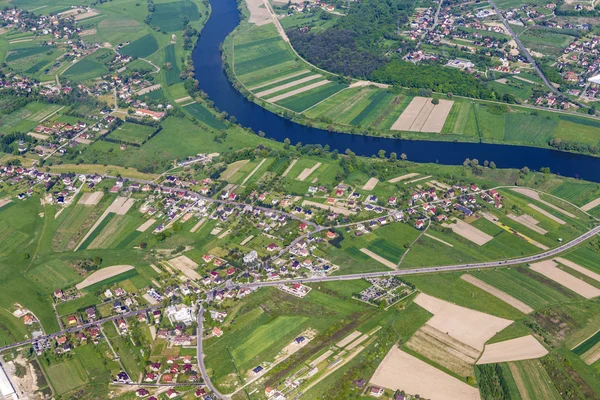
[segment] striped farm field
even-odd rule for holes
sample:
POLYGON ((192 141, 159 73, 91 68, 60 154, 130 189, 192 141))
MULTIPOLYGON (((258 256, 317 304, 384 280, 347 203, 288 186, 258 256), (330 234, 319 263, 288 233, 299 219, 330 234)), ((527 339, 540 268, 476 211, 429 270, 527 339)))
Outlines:
POLYGON ((600 343, 600 330, 580 344, 572 350, 575 354, 580 355, 582 355, 593 347, 598 343, 600 343))
POLYGON ((352 88, 337 93, 305 113, 308 118, 319 118, 334 121, 343 124, 350 124, 371 102, 371 98, 375 93, 379 93, 376 89, 366 87, 352 88))
POLYGON ((475 136, 477 135, 477 129, 475 119, 475 112, 470 102, 455 102, 442 129, 442 133, 448 133, 461 134, 475 136))
POLYGON ((298 71, 293 71, 292 73, 286 74, 281 77, 276 78, 268 81, 264 83, 260 83, 252 87, 249 87, 249 90, 256 92, 272 89, 282 85, 297 81, 306 77, 312 75, 311 71, 305 70, 298 71))
POLYGON ((390 130, 393 124, 412 100, 412 97, 408 96, 406 97, 386 92, 384 96, 373 105, 366 107, 369 109, 358 125, 371 127, 377 129, 386 130, 390 130))
POLYGON ((352 119, 351 124, 354 125, 360 125, 365 118, 376 109, 378 109, 380 104, 386 97, 387 93, 384 91, 378 91, 369 98, 370 102, 357 116, 352 119))
POLYGON ((343 89, 347 88, 347 85, 341 84, 337 82, 331 82, 320 87, 289 97, 275 103, 296 112, 301 112, 338 92, 343 89))
POLYGON ((570 299, 550 287, 539 282, 524 273, 519 272, 519 268, 510 268, 512 269, 487 270, 473 273, 473 276, 505 292, 535 309, 538 309, 547 305, 567 301, 570 299))
POLYGON ((222 130, 228 128, 223 122, 219 120, 209 111, 202 105, 198 103, 193 103, 183 107, 187 111, 194 117, 205 124, 215 129, 222 130))
POLYGON ((594 183, 582 182, 573 181, 569 180, 552 190, 551 194, 561 198, 579 206, 584 205, 598 197, 600 197, 600 192, 598 184, 594 183))
POLYGON ((313 85, 313 84, 323 80, 323 76, 319 74, 312 74, 312 73, 305 76, 293 78, 287 83, 278 83, 273 86, 275 87, 267 88, 263 88, 255 92, 255 96, 263 98, 268 98, 268 96, 273 97, 279 94, 283 94, 292 91, 300 89, 307 86, 313 85))

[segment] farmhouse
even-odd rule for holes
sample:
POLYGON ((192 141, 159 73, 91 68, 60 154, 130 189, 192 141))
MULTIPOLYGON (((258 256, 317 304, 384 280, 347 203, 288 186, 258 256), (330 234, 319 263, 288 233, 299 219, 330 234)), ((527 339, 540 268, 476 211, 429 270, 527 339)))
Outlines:
POLYGON ((145 109, 137 109, 135 112, 136 115, 143 117, 149 117, 157 121, 163 118, 164 117, 164 113, 162 112, 158 112, 145 109))

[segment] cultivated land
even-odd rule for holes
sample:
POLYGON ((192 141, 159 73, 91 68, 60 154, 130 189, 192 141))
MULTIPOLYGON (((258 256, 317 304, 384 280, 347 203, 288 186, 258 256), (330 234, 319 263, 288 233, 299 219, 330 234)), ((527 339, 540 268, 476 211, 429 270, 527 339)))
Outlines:
POLYGON ((542 345, 531 335, 528 335, 523 337, 487 345, 486 346, 483 353, 476 363, 481 364, 497 363, 511 361, 516 361, 540 358, 548 354, 548 350, 542 345))
POLYGON ((74 286, 80 290, 97 283, 134 269, 134 267, 130 265, 115 265, 117 266, 106 267, 100 270, 93 273, 81 282, 74 286))

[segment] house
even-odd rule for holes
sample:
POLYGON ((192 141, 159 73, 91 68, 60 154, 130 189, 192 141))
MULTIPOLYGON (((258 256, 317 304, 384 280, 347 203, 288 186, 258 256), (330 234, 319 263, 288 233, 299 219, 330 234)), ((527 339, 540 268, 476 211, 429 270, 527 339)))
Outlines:
POLYGON ((174 389, 170 389, 166 392, 166 396, 170 399, 173 399, 179 395, 174 389))
POLYGON ((32 325, 35 321, 34 317, 32 315, 28 314, 27 314, 23 317, 23 321, 25 325, 32 325))
POLYGON ((63 297, 63 291, 59 289, 57 290, 55 290, 54 294, 55 298, 60 299, 63 297))
POLYGON ((162 112, 158 112, 145 109, 137 109, 134 114, 143 117, 149 117, 157 121, 163 118, 165 114, 162 112))
POLYGON ((422 220, 417 220, 415 224, 415 227, 418 229, 422 229, 424 226, 424 221, 422 220))
POLYGON ((383 395, 384 391, 384 389, 379 387, 373 386, 370 389, 369 394, 372 396, 376 397, 380 397, 383 395))
POLYGON ((195 391, 195 397, 199 398, 203 398, 206 394, 206 391, 204 389, 200 388, 195 391))
POLYGON ((334 231, 328 230, 326 234, 327 238, 332 239, 336 238, 337 236, 337 235, 334 231))
POLYGON ((118 373, 116 379, 118 382, 125 383, 130 381, 130 379, 127 373, 123 371, 122 371, 118 373))
POLYGON ((280 248, 274 243, 272 243, 268 245, 266 249, 267 249, 267 251, 271 252, 275 251, 280 248))
POLYGON ((135 394, 137 395, 135 396, 142 398, 148 396, 149 394, 148 390, 144 389, 145 388, 141 388, 137 390, 136 390, 135 394))
POLYGON ((170 374, 163 374, 162 377, 162 382, 165 383, 172 383, 173 381, 173 376, 170 374))
POLYGON ((264 368, 263 367, 259 365, 260 366, 255 367, 252 371, 255 376, 259 375, 262 371, 263 373, 264 368))
POLYGON ((77 318, 74 316, 69 316, 67 319, 69 327, 70 326, 78 325, 77 324, 77 318))
POLYGON ((221 337, 223 335, 223 331, 219 328, 218 327, 214 327, 212 331, 212 334, 217 337, 221 337))
POLYGON ((145 376, 144 381, 147 382, 151 382, 155 381, 156 377, 157 376, 153 373, 147 373, 145 376))

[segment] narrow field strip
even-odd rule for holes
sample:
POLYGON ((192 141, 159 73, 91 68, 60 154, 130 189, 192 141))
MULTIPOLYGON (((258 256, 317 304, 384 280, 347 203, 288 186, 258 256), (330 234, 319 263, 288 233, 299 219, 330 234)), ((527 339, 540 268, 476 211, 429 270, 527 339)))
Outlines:
POLYGON ((600 198, 596 198, 598 199, 593 200, 586 204, 580 207, 583 211, 588 211, 600 205, 600 198))
POLYGON ((540 358, 548 354, 548 350, 531 335, 521 337, 488 345, 486 345, 483 354, 477 362, 477 364, 486 364, 503 362, 527 360, 540 358))
POLYGON ((242 186, 255 174, 266 161, 267 159, 265 158, 260 161, 260 162, 245 178, 240 185, 241 186, 242 186))
POLYGON ((427 179, 431 178, 433 176, 429 175, 428 176, 420 177, 416 179, 406 182, 404 183, 406 184, 410 184, 427 179))
POLYGON ((301 93, 303 93, 330 83, 331 82, 327 80, 323 80, 291 91, 268 99, 269 102, 274 103, 283 100, 301 93))
POLYGON ((401 130, 408 131, 413 124, 415 120, 418 116, 425 104, 428 98, 420 97, 415 97, 398 118, 394 123, 391 128, 391 130, 401 130))
POLYGON ((542 235, 544 235, 548 232, 546 230, 536 225, 540 222, 532 217, 526 214, 521 215, 516 217, 513 213, 507 215, 507 217, 516 222, 524 226, 529 229, 542 235))
POLYGON ((554 281, 580 295, 588 299, 600 296, 600 290, 576 277, 558 268, 556 263, 551 260, 544 261, 532 264, 530 268, 534 271, 554 281))
POLYGON ((427 233, 424 233, 424 236, 428 237, 441 243, 445 244, 445 245, 450 247, 454 247, 453 245, 441 239, 427 233))
POLYGON ((130 270, 134 269, 134 267, 130 265, 117 265, 114 266, 103 268, 93 273, 81 282, 74 286, 79 290, 83 289, 94 284, 115 276, 130 270))
POLYGON ((397 265, 386 259, 373 252, 366 248, 361 248, 360 251, 373 259, 391 269, 396 269, 397 265))
POLYGON ((557 217, 543 209, 529 202, 528 206, 534 210, 545 216, 562 225, 565 225, 566 223, 565 221, 557 217))
POLYGON ((583 267, 569 260, 559 257, 558 257, 554 259, 554 260, 570 268, 599 282, 600 282, 600 274, 598 274, 583 267))
POLYGON ((319 74, 315 74, 306 77, 295 80, 291 82, 287 83, 259 92, 255 94, 258 97, 262 97, 282 91, 302 84, 322 77, 323 76, 319 74))
POLYGON ((282 175, 282 177, 286 177, 294 166, 297 163, 298 159, 294 159, 287 168, 282 175))
POLYGON ((205 222, 206 218, 202 218, 191 228, 190 233, 195 233, 202 225, 205 222))
POLYGON ((537 201, 571 218, 577 219, 577 216, 555 205, 544 200, 540 197, 539 193, 534 190, 526 188, 513 188, 512 190, 516 192, 524 195, 537 201))
POLYGON ((156 221, 155 219, 150 219, 144 223, 135 230, 139 232, 144 232, 153 225, 156 221))
POLYGON ((481 289, 506 303, 517 309, 525 314, 528 314, 534 311, 534 309, 528 305, 510 295, 495 287, 473 276, 468 274, 461 275, 461 279, 481 289))
POLYGON ((393 178, 387 181, 390 183, 394 183, 411 178, 419 175, 419 173, 409 173, 407 174, 393 178))

